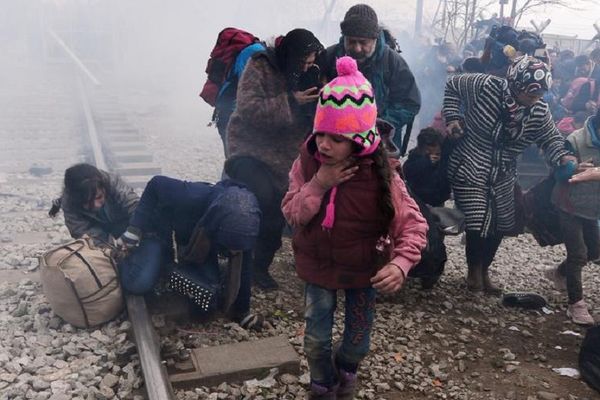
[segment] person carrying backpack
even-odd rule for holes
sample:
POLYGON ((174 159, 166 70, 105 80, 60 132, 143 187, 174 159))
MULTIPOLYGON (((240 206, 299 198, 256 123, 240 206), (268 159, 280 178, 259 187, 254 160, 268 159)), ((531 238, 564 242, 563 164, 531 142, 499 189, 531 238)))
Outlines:
POLYGON ((381 28, 376 11, 367 4, 356 4, 348 9, 340 25, 341 35, 339 42, 329 47, 322 53, 317 62, 321 69, 323 77, 327 80, 331 80, 337 76, 336 60, 343 56, 350 56, 357 61, 359 69, 373 86, 378 108, 378 117, 392 124, 395 129, 394 143, 401 151, 405 150, 403 144, 405 137, 409 136, 413 121, 421 108, 421 95, 413 73, 405 60, 397 50, 392 48, 387 44, 385 35, 381 28))
POLYGON ((313 65, 317 55, 324 47, 310 31, 303 29, 293 29, 264 52, 257 53, 248 63, 238 85, 237 105, 231 117, 227 130, 227 143, 228 155, 224 168, 226 174, 233 179, 244 183, 257 197, 262 214, 259 234, 254 252, 253 277, 255 284, 263 289, 276 289, 278 285, 268 272, 276 251, 281 247, 281 237, 285 222, 279 206, 288 185, 288 172, 303 140, 310 131, 311 120, 306 112, 309 104, 314 111, 318 95, 318 84, 302 90, 300 84, 313 65))
POLYGON ((449 157, 448 175, 457 208, 465 214, 466 231, 467 287, 470 291, 500 296, 502 290, 491 281, 489 271, 504 236, 515 234, 518 229, 516 210, 515 186, 517 179, 517 156, 534 142, 540 147, 549 163, 556 166, 577 160, 564 146, 564 139, 553 122, 547 104, 539 100, 552 84, 551 74, 546 64, 532 57, 524 56, 516 59, 509 68, 505 79, 483 74, 462 74, 451 77, 446 86, 443 111, 449 135, 460 139, 449 157))
POLYGON ((237 86, 242 73, 249 59, 256 53, 266 49, 265 44, 252 34, 236 28, 227 28, 219 33, 216 44, 212 50, 206 71, 208 78, 200 95, 206 102, 215 108, 212 119, 216 126, 224 147, 224 154, 226 158, 228 154, 227 148, 226 131, 229 120, 235 108, 237 93, 237 86))
POLYGON ((595 67, 595 65, 587 55, 581 55, 575 58, 576 73, 576 77, 570 84, 568 92, 560 103, 572 114, 580 111, 587 112, 592 114, 596 112, 600 98, 600 90, 599 83, 600 68, 595 67))

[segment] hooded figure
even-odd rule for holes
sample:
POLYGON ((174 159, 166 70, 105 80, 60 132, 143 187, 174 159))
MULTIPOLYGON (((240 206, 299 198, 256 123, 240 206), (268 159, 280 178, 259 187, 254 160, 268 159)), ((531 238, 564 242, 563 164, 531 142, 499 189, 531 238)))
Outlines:
POLYGON ((177 265, 170 274, 169 280, 171 288, 192 299, 204 313, 219 307, 244 328, 260 328, 262 318, 250 312, 251 276, 251 255, 259 229, 260 213, 255 196, 241 185, 233 181, 225 180, 213 185, 205 182, 189 182, 163 176, 155 176, 148 182, 128 227, 121 240, 127 249, 136 248, 119 265, 122 284, 127 291, 137 294, 144 294, 152 290, 162 274, 173 264, 173 242, 177 248, 177 265), (222 277, 219 265, 219 258, 229 260, 228 267, 222 277))

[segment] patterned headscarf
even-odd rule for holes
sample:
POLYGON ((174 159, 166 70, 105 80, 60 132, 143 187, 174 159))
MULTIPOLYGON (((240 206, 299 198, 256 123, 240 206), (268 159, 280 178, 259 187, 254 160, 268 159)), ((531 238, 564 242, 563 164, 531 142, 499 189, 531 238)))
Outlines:
POLYGON ((510 88, 514 91, 516 95, 520 93, 535 94, 542 94, 550 89, 552 82, 552 75, 547 65, 536 58, 526 55, 514 59, 516 60, 508 67, 506 78, 508 80, 510 88))
POLYGON ((516 58, 508 68, 506 78, 504 90, 504 109, 502 113, 502 119, 505 131, 508 134, 507 139, 514 140, 522 134, 523 120, 529 115, 531 107, 522 106, 515 98, 521 93, 532 94, 542 94, 550 88, 552 83, 552 75, 545 63, 531 56, 525 55, 516 58))

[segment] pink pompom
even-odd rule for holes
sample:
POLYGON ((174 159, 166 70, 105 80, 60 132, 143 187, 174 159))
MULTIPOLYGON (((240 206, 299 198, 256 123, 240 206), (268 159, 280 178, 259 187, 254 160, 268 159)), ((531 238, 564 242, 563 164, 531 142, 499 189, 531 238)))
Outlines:
POLYGON ((357 62, 353 58, 348 56, 343 56, 345 57, 338 58, 336 62, 336 67, 338 75, 339 76, 353 75, 358 71, 357 62))

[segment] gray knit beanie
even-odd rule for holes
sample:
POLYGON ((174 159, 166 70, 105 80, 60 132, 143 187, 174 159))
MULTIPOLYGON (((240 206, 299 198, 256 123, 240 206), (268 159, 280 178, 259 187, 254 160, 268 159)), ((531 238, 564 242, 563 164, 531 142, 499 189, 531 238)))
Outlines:
POLYGON ((373 8, 365 4, 358 4, 353 6, 347 11, 343 20, 340 25, 343 36, 349 36, 365 38, 378 38, 380 31, 377 15, 373 8))

